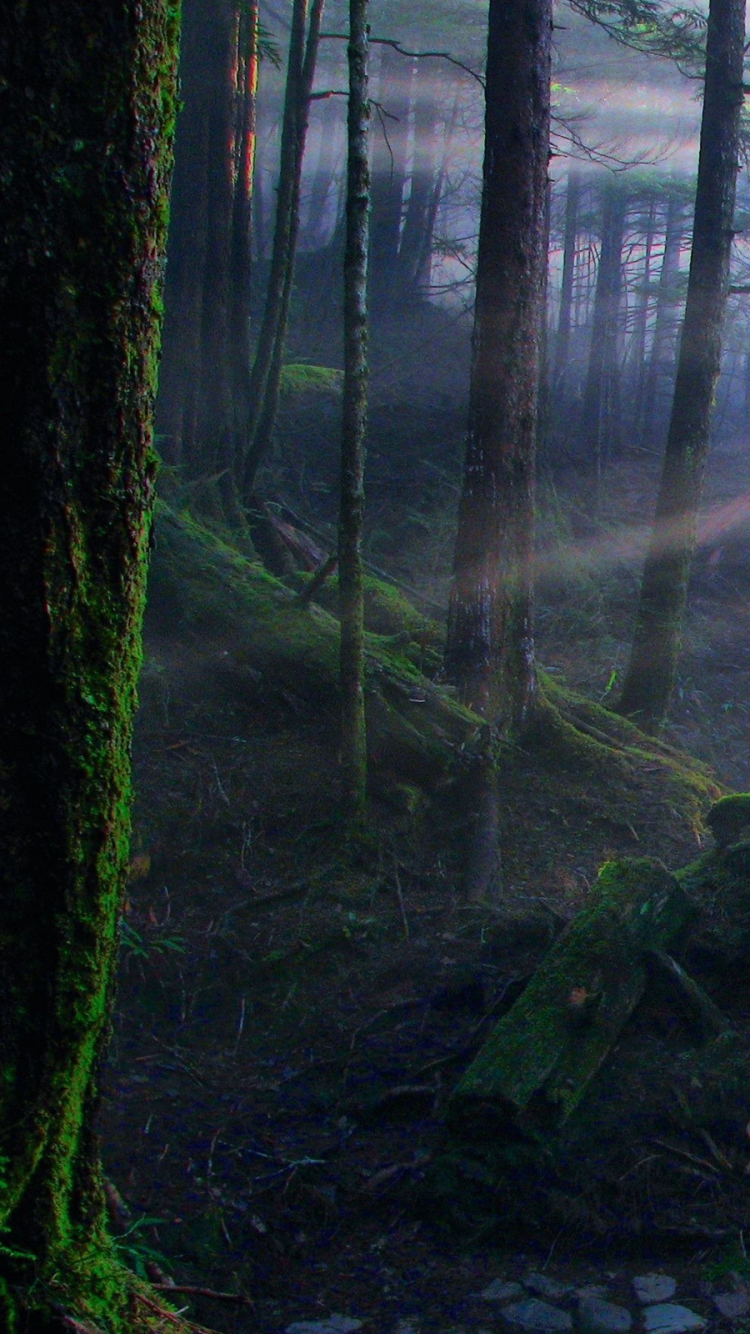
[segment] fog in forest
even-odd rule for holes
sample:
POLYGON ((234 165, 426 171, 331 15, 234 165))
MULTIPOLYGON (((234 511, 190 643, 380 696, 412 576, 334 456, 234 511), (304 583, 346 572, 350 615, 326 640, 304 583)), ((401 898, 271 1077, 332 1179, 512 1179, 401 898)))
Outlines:
MULTIPOLYGON (((523 191, 483 173, 488 14, 503 11, 472 0, 370 0, 369 268, 366 286, 352 221, 364 218, 363 191, 347 193, 348 3, 186 0, 156 436, 161 465, 136 753, 136 837, 125 929, 115 1080, 105 1114, 108 1171, 144 1214, 155 1261, 201 1289, 196 1316, 213 1327, 225 1293, 252 1292, 254 1330, 295 1334, 377 1334, 481 1333, 505 1303, 557 1302, 552 1324, 516 1328, 626 1329, 641 1318, 631 1283, 648 1266, 704 1319, 750 1306, 747 1252, 748 889, 747 809, 711 803, 750 786, 750 183, 743 127, 731 251, 715 404, 678 411, 677 370, 686 343, 707 384, 687 318, 708 6, 555 3, 550 156, 538 125, 522 127, 532 178, 523 191), (668 439, 682 447, 704 407, 711 443, 698 483, 656 512, 668 439), (496 233, 535 199, 505 250, 478 261, 480 213, 493 185, 496 233), (362 489, 347 449, 362 418, 362 312, 367 307, 367 450, 362 489), (662 673, 664 709, 627 705, 636 663, 647 688, 662 673), (618 1302, 612 1325, 575 1323, 577 1302, 618 1302), (643 651, 638 635, 650 609, 666 606, 664 567, 678 593, 643 651), (517 309, 525 340, 485 335, 517 309)), ((721 320, 715 313, 704 325, 712 349, 721 320)))

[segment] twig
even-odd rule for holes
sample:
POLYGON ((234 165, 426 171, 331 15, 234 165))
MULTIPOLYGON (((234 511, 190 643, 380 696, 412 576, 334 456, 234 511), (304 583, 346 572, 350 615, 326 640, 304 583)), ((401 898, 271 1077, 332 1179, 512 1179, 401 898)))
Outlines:
POLYGON ((673 1154, 675 1156, 683 1159, 692 1164, 703 1168, 713 1174, 718 1173, 718 1168, 712 1163, 693 1154, 679 1146, 670 1143, 660 1138, 652 1137, 651 1142, 673 1154))
POLYGON ((336 569, 338 562, 338 557, 335 552, 331 552, 320 565, 309 582, 299 594, 297 599, 300 606, 308 606, 312 600, 329 577, 336 569))
MULTIPOLYGON (((408 58, 417 59, 425 58, 442 59, 462 70, 478 83, 484 89, 486 80, 470 67, 448 53, 443 51, 414 51, 403 47, 399 41, 393 39, 379 38, 370 36, 369 45, 384 45, 392 48, 399 54, 408 58)), ((321 40, 337 40, 349 42, 348 34, 331 33, 320 33, 321 40)))
POLYGON ((254 1307, 254 1301, 244 1293, 234 1294, 197 1286, 187 1285, 178 1285, 163 1283, 156 1283, 151 1285, 157 1291, 161 1290, 174 1293, 203 1297, 215 1300, 239 1304, 254 1307))
POLYGON ((400 880, 398 863, 394 857, 394 874, 396 891, 403 927, 405 939, 408 941, 410 937, 410 931, 408 919, 406 913, 403 894, 400 880))

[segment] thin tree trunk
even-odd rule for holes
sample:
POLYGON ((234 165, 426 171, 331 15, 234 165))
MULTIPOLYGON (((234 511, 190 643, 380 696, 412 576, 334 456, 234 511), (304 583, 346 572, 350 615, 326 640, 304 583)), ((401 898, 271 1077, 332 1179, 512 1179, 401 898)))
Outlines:
POLYGON ((581 437, 585 466, 595 471, 598 493, 604 460, 612 452, 613 436, 619 429, 617 402, 619 371, 617 352, 618 336, 618 318, 622 287, 622 251, 627 197, 617 185, 609 184, 604 193, 601 235, 601 247, 594 303, 589 361, 581 417, 581 437))
POLYGON ((646 560, 629 667, 619 709, 649 727, 659 726, 667 711, 676 677, 690 569, 696 541, 697 516, 709 443, 712 407, 720 369, 722 332, 728 287, 743 93, 744 0, 710 0, 707 36, 705 93, 702 119, 692 254, 672 413, 653 530, 646 560))
POLYGON ((553 377, 553 392, 564 400, 566 393, 566 377, 569 363, 575 269, 579 211, 581 194, 581 176, 572 169, 569 174, 566 194, 563 251, 563 265, 558 322, 554 346, 555 350, 553 377))
POLYGON ((6 429, 13 446, 4 460, 0 504, 0 691, 4 705, 0 741, 0 1234, 0 1326, 6 1331, 105 1327, 115 1332, 138 1326, 129 1312, 125 1276, 108 1243, 94 1120, 109 1025, 121 898, 128 859, 131 733, 141 652, 141 628, 154 482, 151 419, 155 383, 172 130, 178 95, 176 78, 177 10, 170 0, 125 0, 112 7, 97 0, 49 0, 7 8, 0 23, 0 82, 3 88, 0 268, 0 356, 6 429))
POLYGON ((198 386, 201 360, 200 331, 205 253, 208 224, 207 192, 209 111, 212 88, 205 75, 202 53, 206 41, 207 11, 195 0, 184 0, 180 69, 183 104, 178 118, 174 176, 169 226, 168 259, 165 282, 165 314, 156 419, 161 454, 169 464, 184 464, 189 474, 200 470, 193 467, 197 434, 198 386))
POLYGON ((426 62, 420 62, 414 98, 414 143, 409 200, 406 210, 399 252, 399 273, 412 291, 418 293, 424 267, 423 257, 429 244, 427 235, 436 176, 438 103, 433 86, 434 71, 430 71, 426 62))
POLYGON ((635 302, 632 355, 631 360, 634 393, 631 432, 634 438, 640 439, 641 433, 647 370, 646 352, 653 246, 656 227, 656 198, 652 195, 648 204, 644 245, 643 273, 635 294, 635 302))
POLYGON ((230 329, 229 352, 231 360, 232 431, 232 477, 236 471, 244 444, 244 433, 249 411, 249 374, 251 362, 250 333, 250 302, 252 209, 257 127, 256 108, 259 65, 259 0, 249 0, 240 15, 239 52, 237 83, 238 116, 231 258, 230 329))
POLYGON ((379 113, 381 120, 377 133, 373 135, 371 253, 370 277, 373 300, 388 307, 400 298, 398 287, 398 261, 407 167, 408 131, 414 81, 414 63, 384 47, 381 63, 379 99, 384 108, 379 113))
POLYGON ((365 807, 367 770, 364 692, 364 572, 361 551, 364 496, 364 467, 368 388, 368 364, 367 289, 369 234, 369 175, 368 142, 369 115, 367 61, 368 47, 367 0, 350 0, 348 139, 346 245, 344 267, 344 372, 340 515, 338 549, 341 635, 340 664, 342 706, 341 745, 342 791, 343 806, 350 819, 360 817, 365 807))
POLYGON ((644 448, 653 448, 657 443, 657 432, 660 382, 668 371, 672 371, 673 344, 670 348, 673 331, 673 318, 679 262, 683 233, 683 217, 681 200, 676 193, 672 193, 668 200, 663 259, 660 271, 652 347, 645 381, 641 441, 644 448))
POLYGON ((209 71, 212 92, 209 113, 208 153, 206 188, 208 221, 202 281, 202 304, 200 328, 201 357, 198 390, 198 473, 209 474, 231 466, 231 363, 230 340, 231 265, 234 191, 234 146, 236 105, 237 50, 239 15, 234 6, 221 1, 213 4, 201 57, 205 69, 209 71))
POLYGON ((257 472, 270 444, 277 414, 281 372, 293 283, 299 220, 301 175, 309 114, 309 102, 314 80, 321 24, 325 0, 312 0, 307 28, 308 0, 294 0, 288 67, 274 241, 268 292, 248 392, 252 411, 246 434, 246 453, 241 481, 242 493, 246 503, 257 506, 254 496, 257 472))

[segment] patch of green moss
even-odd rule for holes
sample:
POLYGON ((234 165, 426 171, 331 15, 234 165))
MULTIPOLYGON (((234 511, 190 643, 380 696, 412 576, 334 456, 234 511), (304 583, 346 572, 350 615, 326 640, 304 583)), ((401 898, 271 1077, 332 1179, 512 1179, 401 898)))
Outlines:
POLYGON ((708 814, 707 821, 718 846, 723 848, 739 840, 750 825, 750 793, 739 793, 726 795, 712 806, 708 814))

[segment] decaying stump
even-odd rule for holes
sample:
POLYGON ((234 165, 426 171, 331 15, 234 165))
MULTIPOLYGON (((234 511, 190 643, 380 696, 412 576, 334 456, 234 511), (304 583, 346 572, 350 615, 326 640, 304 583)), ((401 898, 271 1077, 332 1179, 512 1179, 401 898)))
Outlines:
POLYGON ((590 903, 556 943, 517 1002, 499 1024, 462 1079, 449 1103, 448 1126, 462 1137, 489 1139, 505 1128, 532 1137, 557 1130, 573 1112, 643 994, 648 979, 647 950, 663 950, 678 938, 694 916, 694 907, 674 877, 657 860, 610 861, 602 868, 590 903))

